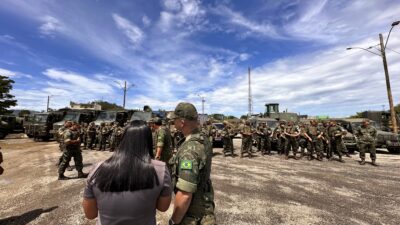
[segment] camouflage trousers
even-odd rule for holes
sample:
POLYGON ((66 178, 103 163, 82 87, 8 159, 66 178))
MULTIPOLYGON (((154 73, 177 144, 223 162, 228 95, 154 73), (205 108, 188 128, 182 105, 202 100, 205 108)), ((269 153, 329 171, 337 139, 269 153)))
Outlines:
POLYGON ((301 150, 301 155, 302 157, 305 153, 305 149, 307 148, 308 149, 307 147, 308 143, 307 139, 303 138, 300 138, 298 142, 298 144, 301 150))
POLYGON ((289 137, 288 139, 287 137, 287 141, 285 151, 285 155, 288 156, 291 149, 293 151, 293 155, 296 156, 298 148, 298 146, 296 138, 289 137))
POLYGON ((94 135, 88 135, 87 142, 88 143, 87 146, 89 149, 93 149, 93 147, 95 147, 96 136, 94 135))
POLYGON ((287 139, 283 137, 279 137, 277 140, 277 150, 280 155, 283 154, 284 154, 286 146, 287 140, 287 139))
POLYGON ((359 148, 360 158, 363 160, 365 160, 365 153, 369 151, 370 153, 370 157, 372 160, 376 160, 376 148, 375 143, 361 142, 360 141, 359 148))
POLYGON ((74 160, 76 169, 78 172, 82 172, 83 167, 81 150, 78 148, 68 148, 68 147, 63 151, 62 160, 59 166, 58 172, 59 174, 63 174, 68 166, 71 159, 73 156, 74 160))
POLYGON ((181 225, 214 225, 216 224, 216 220, 214 215, 206 215, 201 218, 198 218, 187 215, 185 215, 185 216, 180 224, 181 225))
POLYGON ((314 153, 315 152, 318 158, 322 158, 322 149, 323 145, 321 140, 319 138, 318 140, 314 140, 308 143, 308 147, 307 148, 309 157, 313 157, 314 153))
POLYGON ((261 148, 262 154, 270 154, 271 152, 271 141, 269 137, 268 138, 264 137, 262 138, 261 139, 261 148))
POLYGON ((244 153, 248 153, 248 154, 251 158, 252 146, 252 137, 242 137, 241 154, 242 157, 244 153))
POLYGON ((345 154, 346 150, 346 148, 343 141, 341 140, 343 139, 332 139, 331 142, 331 154, 333 155, 335 152, 339 157, 340 158, 341 158, 344 152, 345 154))
POLYGON ((104 135, 103 137, 99 137, 99 148, 100 152, 101 150, 105 150, 106 148, 106 143, 107 139, 104 135))
POLYGON ((229 137, 223 137, 223 152, 225 156, 228 153, 230 153, 232 157, 234 153, 233 154, 233 150, 232 139, 229 137))

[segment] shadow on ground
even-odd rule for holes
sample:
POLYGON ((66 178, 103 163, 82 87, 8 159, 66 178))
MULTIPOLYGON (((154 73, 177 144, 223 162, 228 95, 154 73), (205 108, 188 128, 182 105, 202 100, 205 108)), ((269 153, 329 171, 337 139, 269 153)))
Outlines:
POLYGON ((58 206, 56 206, 46 209, 36 209, 22 214, 18 216, 14 216, 3 219, 0 219, 0 225, 22 225, 27 224, 39 217, 41 214, 50 212, 58 208, 58 206))

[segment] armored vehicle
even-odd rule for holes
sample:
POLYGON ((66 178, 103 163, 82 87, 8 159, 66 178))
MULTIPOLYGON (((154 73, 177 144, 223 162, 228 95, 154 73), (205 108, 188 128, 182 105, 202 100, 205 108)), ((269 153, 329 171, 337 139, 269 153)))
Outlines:
POLYGON ((287 112, 287 110, 286 110, 282 112, 279 111, 279 104, 277 103, 268 103, 270 104, 265 104, 265 110, 264 117, 273 119, 278 120, 292 121, 296 123, 299 122, 300 118, 300 117, 297 113, 287 112))
POLYGON ((58 138, 57 133, 58 129, 62 126, 63 126, 65 121, 71 121, 76 122, 81 124, 84 123, 89 123, 95 120, 97 116, 99 113, 99 111, 93 110, 70 110, 69 112, 68 110, 62 120, 53 124, 53 129, 49 132, 54 135, 55 138, 58 138))
POLYGON ((14 116, 12 115, 0 115, 0 139, 2 139, 10 133, 21 132, 23 132, 24 128, 23 127, 23 118, 14 116))
POLYGON ((132 111, 101 111, 94 122, 96 126, 99 126, 102 122, 107 123, 115 122, 118 123, 119 126, 124 126, 124 125, 132 115, 132 111))
MULTIPOLYGON (((399 136, 391 132, 384 131, 377 129, 377 134, 376 147, 379 148, 385 148, 391 153, 400 153, 400 140, 399 136)), ((365 118, 357 118, 353 119, 343 119, 343 123, 342 125, 350 134, 345 140, 345 144, 346 144, 346 140, 351 143, 350 137, 354 143, 355 141, 356 143, 356 137, 353 135, 356 131, 362 124, 363 119, 365 118)), ((376 127, 376 123, 374 121, 370 121, 371 126, 372 126, 376 127)), ((356 144, 356 149, 358 149, 357 145, 356 144)))
POLYGON ((36 140, 40 139, 44 140, 48 140, 53 137, 53 133, 49 132, 54 129, 53 128, 53 124, 57 122, 62 120, 65 115, 65 112, 59 112, 37 113, 30 117, 29 118, 28 122, 24 124, 25 132, 26 133, 28 137, 32 138, 33 136, 34 140, 36 140))

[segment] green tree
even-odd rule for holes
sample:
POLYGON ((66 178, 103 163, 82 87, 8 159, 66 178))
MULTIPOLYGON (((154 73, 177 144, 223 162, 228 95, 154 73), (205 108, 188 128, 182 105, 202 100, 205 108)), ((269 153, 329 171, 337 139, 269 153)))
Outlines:
POLYGON ((96 103, 100 105, 102 110, 123 110, 123 107, 118 105, 114 103, 112 103, 105 101, 98 101, 90 103, 92 104, 96 103))
POLYGON ((352 118, 363 118, 363 116, 361 112, 356 112, 356 114, 349 117, 352 118))
POLYGON ((25 110, 21 110, 18 114, 19 117, 23 117, 27 115, 30 115, 31 112, 29 110, 23 109, 25 110))
POLYGON ((400 114, 400 104, 398 104, 394 107, 397 114, 400 114))
POLYGON ((240 119, 247 119, 248 115, 242 115, 241 114, 240 119))
POLYGON ((13 80, 6 76, 4 76, 0 75, 0 114, 7 114, 11 112, 8 109, 9 107, 18 105, 17 104, 17 100, 13 98, 16 97, 8 93, 12 90, 12 85, 14 82, 13 80))

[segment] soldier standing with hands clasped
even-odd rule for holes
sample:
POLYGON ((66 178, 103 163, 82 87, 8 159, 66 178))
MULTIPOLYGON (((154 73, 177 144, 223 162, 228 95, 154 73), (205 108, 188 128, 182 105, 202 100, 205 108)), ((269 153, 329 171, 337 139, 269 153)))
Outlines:
POLYGON ((375 128, 371 126, 369 120, 364 120, 362 125, 358 128, 356 132, 356 136, 358 137, 360 153, 360 157, 361 159, 360 164, 363 165, 365 164, 365 152, 369 151, 370 153, 370 157, 372 161, 372 165, 377 166, 376 161, 376 146, 375 139, 376 141, 377 132, 375 128))
POLYGON ((175 193, 175 198, 173 214, 169 222, 170 225, 176 224, 187 225, 212 225, 216 224, 214 212, 214 193, 212 183, 210 178, 212 159, 212 145, 206 135, 200 131, 198 123, 198 114, 196 108, 190 103, 179 103, 171 116, 174 122, 175 128, 181 131, 185 137, 184 141, 180 146, 175 156, 169 161, 173 164, 172 171, 172 177, 175 193))
POLYGON ((80 129, 78 124, 73 124, 72 127, 64 131, 63 136, 64 144, 65 146, 63 151, 62 160, 59 166, 59 170, 58 171, 59 175, 58 179, 60 180, 64 180, 69 179, 63 175, 72 157, 74 158, 76 170, 78 171, 78 178, 83 178, 87 177, 87 174, 83 173, 82 168, 83 170, 82 156, 80 148, 80 144, 81 144, 78 130, 80 129))

